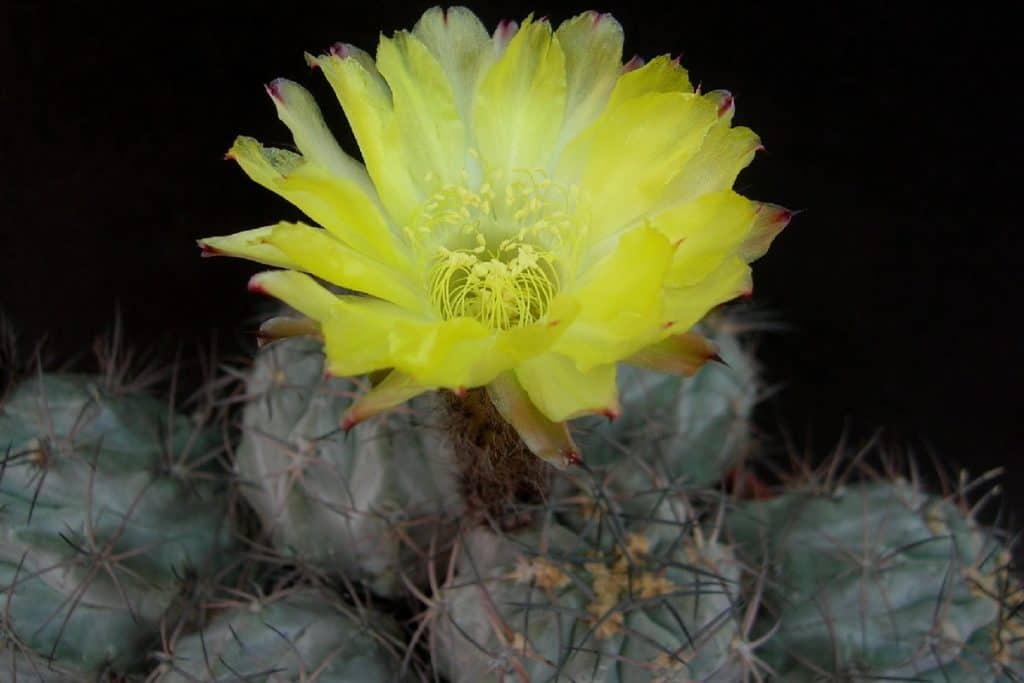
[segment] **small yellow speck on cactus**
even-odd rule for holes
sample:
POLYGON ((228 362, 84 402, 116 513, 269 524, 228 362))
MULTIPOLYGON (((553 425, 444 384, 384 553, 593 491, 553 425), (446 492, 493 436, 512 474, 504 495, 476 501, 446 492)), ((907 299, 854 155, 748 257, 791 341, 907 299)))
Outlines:
POLYGON ((517 562, 517 566, 508 577, 520 583, 534 583, 542 589, 553 590, 564 587, 570 583, 570 578, 556 565, 542 557, 537 557, 530 559, 521 556, 517 562))
POLYGON ((322 338, 331 375, 352 376, 384 370, 390 373, 345 413, 345 428, 429 390, 485 387, 495 405, 533 452, 560 467, 580 458, 564 422, 587 413, 617 415, 616 364, 621 361, 689 375, 716 351, 687 331, 712 307, 751 291, 750 267, 791 217, 782 207, 749 200, 730 189, 761 144, 748 128, 732 126, 733 99, 726 91, 695 92, 684 68, 667 56, 622 61, 623 29, 610 15, 586 12, 554 28, 544 19, 501 23, 493 34, 465 7, 427 10, 412 30, 381 38, 375 57, 344 43, 308 60, 332 85, 359 145, 362 163, 340 149, 309 92, 282 78, 266 86, 281 120, 291 129, 298 152, 265 147, 251 138, 239 137, 228 153, 253 180, 290 201, 319 226, 284 222, 199 241, 205 253, 244 257, 278 269, 254 275, 250 288, 279 298, 307 319, 268 321, 265 339, 304 333, 322 338))

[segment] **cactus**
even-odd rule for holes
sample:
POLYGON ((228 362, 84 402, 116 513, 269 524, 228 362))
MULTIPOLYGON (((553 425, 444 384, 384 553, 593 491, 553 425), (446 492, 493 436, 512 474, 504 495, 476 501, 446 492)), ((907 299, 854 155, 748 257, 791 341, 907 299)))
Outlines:
POLYGON ((624 364, 618 368, 619 395, 622 406, 621 414, 614 421, 598 423, 581 439, 588 466, 601 470, 610 470, 612 477, 623 480, 622 488, 629 496, 654 477, 666 484, 677 483, 691 488, 711 486, 720 481, 728 470, 740 462, 752 445, 750 416, 758 397, 757 369, 754 361, 734 334, 729 333, 726 322, 705 323, 704 331, 717 348, 720 362, 706 363, 692 378, 656 372, 624 364))
POLYGON ((157 636, 161 619, 174 602, 186 577, 214 569, 231 543, 222 488, 217 484, 212 459, 220 449, 218 436, 183 416, 171 414, 166 404, 142 393, 117 391, 88 375, 42 375, 18 385, 0 408, 0 445, 6 450, 0 469, 0 636, 13 657, 28 663, 21 671, 54 669, 75 677, 92 676, 109 669, 124 671, 142 663, 146 644, 157 636))
POLYGON ((0 643, 0 680, 9 681, 13 683, 78 683, 81 679, 66 671, 61 671, 50 662, 46 662, 24 651, 18 651, 14 642, 0 643))
POLYGON ((157 657, 162 661, 152 678, 157 683, 225 683, 237 681, 315 681, 319 683, 383 683, 403 680, 403 648, 398 627, 390 617, 371 609, 350 607, 328 592, 308 586, 289 588, 265 598, 243 599, 217 614, 201 631, 180 637, 168 644, 168 651, 157 657))
POLYGON ((726 364, 709 364, 688 380, 623 370, 622 419, 581 432, 588 464, 556 475, 550 489, 515 493, 501 518, 471 511, 440 404, 429 394, 344 434, 337 421, 365 386, 324 376, 322 350, 312 340, 288 339, 265 348, 248 375, 235 458, 236 483, 262 522, 262 538, 253 524, 232 525, 216 459, 222 439, 155 399, 84 375, 41 375, 16 387, 1 406, 0 432, 7 451, 0 467, 0 585, 4 608, 0 644, 0 679, 32 683, 183 683, 446 680, 451 683, 510 680, 687 683, 888 679, 953 682, 1018 680, 1024 675, 1022 598, 1003 537, 980 526, 959 498, 936 498, 893 476, 864 483, 793 485, 769 500, 749 501, 713 488, 751 447, 749 413, 758 392, 752 364, 727 326, 711 329, 726 364), (232 530, 248 535, 244 572, 223 569, 241 559, 231 548, 232 530), (385 596, 390 615, 372 609, 365 601, 370 592, 385 596), (419 627, 405 633, 393 617, 419 627))
POLYGON ((560 503, 553 503, 546 511, 546 523, 504 534, 480 527, 466 533, 448 579, 430 600, 431 652, 438 671, 454 683, 509 680, 663 681, 727 681, 738 675, 741 665, 732 648, 741 636, 737 601, 739 567, 730 550, 697 524, 677 519, 635 520, 598 510, 593 500, 586 502, 592 524, 579 531, 558 522, 560 503))
POLYGON ((1018 612, 1022 595, 1008 569, 1008 553, 993 532, 983 530, 970 516, 947 499, 927 495, 903 481, 880 481, 846 485, 824 495, 810 490, 789 490, 773 500, 743 504, 729 516, 728 525, 745 560, 754 567, 765 567, 765 621, 776 629, 764 648, 764 657, 784 681, 851 680, 872 679, 938 681, 1007 680, 1008 675, 1022 676, 1022 617, 1018 612))
POLYGON ((267 347, 257 359, 249 378, 241 444, 237 451, 236 467, 244 495, 258 512, 279 551, 326 572, 361 580, 381 595, 394 596, 404 591, 406 579, 421 584, 425 570, 421 555, 437 542, 445 519, 453 518, 460 510, 452 456, 439 429, 430 423, 434 418, 433 396, 425 396, 396 412, 376 418, 346 434, 339 429, 339 418, 361 389, 352 381, 325 377, 320 346, 305 339, 288 339, 267 347))

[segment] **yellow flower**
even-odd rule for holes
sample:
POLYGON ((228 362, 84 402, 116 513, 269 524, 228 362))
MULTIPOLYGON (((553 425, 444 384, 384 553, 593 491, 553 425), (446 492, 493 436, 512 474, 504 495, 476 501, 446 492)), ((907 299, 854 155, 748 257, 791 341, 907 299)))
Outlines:
POLYGON ((346 427, 429 390, 486 387, 495 405, 536 454, 560 466, 578 457, 564 421, 588 413, 617 414, 616 362, 624 361, 676 372, 691 372, 716 351, 687 332, 710 308, 751 290, 750 262, 762 254, 790 217, 785 209, 748 200, 730 189, 761 144, 750 129, 731 126, 733 100, 727 92, 695 93, 683 68, 667 57, 622 63, 622 27, 610 16, 589 11, 553 28, 545 21, 503 22, 491 36, 472 12, 459 7, 427 11, 412 30, 381 38, 376 58, 343 44, 307 61, 327 75, 357 139, 365 166, 340 150, 311 95, 298 84, 280 78, 267 87, 281 120, 291 129, 298 152, 264 147, 254 139, 240 136, 228 153, 252 179, 293 203, 321 227, 287 222, 200 241, 205 252, 248 258, 280 269, 254 275, 250 287, 281 299, 310 320, 268 320, 263 334, 272 337, 305 332, 322 336, 331 375, 350 376, 386 369, 391 372, 343 416, 346 427))

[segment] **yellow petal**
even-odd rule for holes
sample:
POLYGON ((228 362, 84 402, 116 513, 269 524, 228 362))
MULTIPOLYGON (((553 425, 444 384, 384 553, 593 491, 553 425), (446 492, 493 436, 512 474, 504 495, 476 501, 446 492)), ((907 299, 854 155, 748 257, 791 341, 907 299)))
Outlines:
POLYGON ((482 355, 493 342, 493 331, 475 319, 457 318, 449 320, 425 324, 401 325, 393 334, 395 350, 392 356, 395 368, 405 371, 421 383, 452 388, 475 386, 479 382, 474 373, 482 355))
POLYGON ((529 449, 536 455, 559 469, 581 462, 579 451, 572 439, 566 424, 551 421, 540 412, 511 373, 505 373, 497 378, 487 386, 488 395, 498 411, 507 422, 514 427, 529 449))
POLYGON ((358 374, 384 367, 399 369, 421 385, 459 389, 485 385, 497 375, 514 367, 525 359, 547 351, 569 327, 579 307, 569 296, 554 299, 546 317, 535 325, 499 331, 492 330, 475 319, 463 318, 441 321, 403 312, 400 316, 395 308, 371 307, 362 302, 349 303, 350 296, 337 305, 334 323, 324 324, 332 373, 340 375, 358 374))
POLYGON ((609 108, 615 108, 634 98, 654 93, 666 93, 675 92, 692 93, 693 89, 688 77, 687 71, 676 62, 666 55, 661 55, 635 69, 628 70, 620 76, 610 97, 609 108))
POLYGON ((424 198, 418 183, 403 160, 389 88, 368 54, 350 45, 336 45, 330 54, 317 57, 307 56, 308 61, 322 70, 337 95, 360 148, 365 164, 383 203, 396 225, 405 225, 424 198))
POLYGON ((322 167, 307 163, 302 157, 286 150, 265 148, 252 138, 239 137, 228 153, 229 157, 236 160, 250 178, 291 202, 349 246, 390 265, 401 268, 408 268, 409 258, 407 247, 399 241, 377 204, 375 198, 364 190, 358 180, 350 180, 333 173, 322 167))
POLYGON ((482 23, 473 12, 463 7, 452 7, 445 9, 434 7, 426 11, 413 29, 413 33, 430 51, 440 64, 448 79, 458 107, 464 121, 468 123, 471 119, 471 102, 481 71, 493 58, 491 39, 482 23))
POLYGON ((376 307, 367 301, 347 303, 334 320, 323 324, 330 373, 342 376, 361 374, 384 368, 393 368, 404 373, 419 384, 454 389, 480 385, 491 380, 498 370, 488 376, 479 369, 494 340, 493 331, 475 320, 464 318, 442 321, 414 317, 382 301, 376 307))
POLYGON ((759 258, 765 254, 776 236, 786 227, 794 215, 792 211, 778 205, 759 202, 754 202, 756 209, 756 215, 752 229, 738 251, 739 255, 749 263, 759 258))
POLYGON ((482 386, 499 374, 513 367, 535 354, 544 352, 563 334, 565 328, 542 323, 512 330, 494 331, 474 319, 461 318, 448 321, 402 326, 398 333, 403 337, 392 356, 395 367, 402 369, 422 383, 455 389, 482 386))
POLYGON ((197 241, 205 256, 233 256, 280 268, 296 268, 296 263, 276 247, 268 243, 267 239, 275 226, 266 226, 223 236, 203 238, 197 241))
POLYGON ((387 302, 367 297, 339 297, 333 308, 331 317, 320 322, 323 331, 328 373, 337 376, 352 376, 395 367, 393 359, 395 350, 408 341, 408 329, 421 328, 429 322, 387 302))
POLYGON ((674 249, 669 240, 660 231, 648 226, 642 226, 623 234, 614 249, 582 274, 578 282, 573 285, 572 292, 583 306, 579 319, 587 321, 607 321, 623 313, 637 314, 650 308, 650 301, 660 288, 674 249))
POLYGON ((274 296, 309 318, 322 322, 333 318, 338 311, 339 297, 325 288, 308 275, 290 270, 262 271, 249 280, 249 290, 274 296))
POLYGON ((538 410, 555 423, 588 414, 602 414, 615 418, 620 412, 617 396, 615 363, 596 366, 585 372, 580 371, 571 359, 556 353, 547 353, 524 361, 515 370, 516 378, 538 410))
POLYGON ((428 49, 416 36, 401 30, 392 38, 382 37, 377 51, 377 64, 391 91, 394 116, 393 123, 398 129, 398 145, 403 159, 415 182, 419 183, 427 195, 434 184, 432 178, 436 177, 445 184, 458 182, 465 166, 466 150, 466 129, 457 108, 450 83, 441 66, 428 49))
POLYGON ((297 147, 305 159, 327 169, 338 177, 352 182, 365 192, 372 195, 375 191, 363 165, 343 152, 325 123, 320 110, 313 97, 304 87, 286 79, 278 78, 267 85, 267 91, 275 105, 280 119, 291 131, 297 147))
POLYGON ((740 171, 749 165, 761 144, 760 138, 750 129, 743 127, 731 128, 727 119, 722 117, 712 126, 697 153, 691 157, 687 163, 665 188, 663 197, 666 204, 687 202, 707 193, 726 190, 732 187, 740 171))
POLYGON ((619 77, 621 69, 623 40, 624 36, 622 27, 611 15, 588 11, 562 23, 554 34, 565 56, 567 90, 566 117, 561 134, 562 143, 566 142, 577 134, 597 116, 604 107, 619 77))
POLYGON ((381 382, 359 397, 350 405, 341 418, 341 427, 346 431, 363 421, 397 406, 433 388, 419 384, 407 375, 398 371, 391 371, 381 382))
POLYGON ((423 294, 400 273, 344 245, 324 230, 297 223, 282 222, 274 226, 267 238, 268 243, 282 252, 301 270, 308 272, 336 285, 377 297, 414 311, 426 310, 430 307, 423 294))
POLYGON ((580 310, 580 304, 573 298, 566 295, 560 295, 553 300, 544 319, 536 324, 512 329, 498 331, 495 335, 492 347, 483 353, 478 368, 479 377, 475 383, 466 386, 474 386, 485 383, 498 374, 517 365, 527 359, 545 352, 571 327, 580 310))
POLYGON ((567 146, 559 162, 557 177, 566 180, 578 179, 585 201, 590 223, 589 241, 595 242, 612 234, 655 207, 669 181, 699 148, 709 128, 717 118, 715 103, 690 93, 670 92, 640 95, 608 109, 585 131, 567 146))
POLYGON ((596 365, 615 362, 654 341, 651 336, 659 331, 662 321, 662 293, 665 274, 673 254, 673 247, 664 235, 651 227, 640 227, 622 235, 616 248, 588 270, 570 291, 581 304, 580 314, 553 348, 560 353, 574 359, 583 371, 596 365))
POLYGON ((672 243, 678 245, 666 279, 672 286, 687 286, 697 283, 719 266, 725 258, 736 251, 738 247, 750 233, 756 214, 754 203, 730 190, 703 195, 690 203, 674 206, 653 217, 651 221, 672 243))
POLYGON ((718 347, 707 339, 694 332, 670 336, 657 343, 646 347, 623 362, 652 370, 689 377, 695 374, 707 362, 718 358, 718 347))
POLYGON ((473 103, 473 120, 476 143, 486 167, 506 171, 517 168, 526 169, 547 167, 562 124, 566 100, 565 58, 547 23, 527 20, 514 36, 501 56, 483 75, 473 103))
POLYGON ((664 321, 676 330, 688 330, 714 307, 742 295, 748 295, 752 288, 751 273, 749 265, 739 256, 728 257, 718 268, 693 286, 665 289, 664 321))

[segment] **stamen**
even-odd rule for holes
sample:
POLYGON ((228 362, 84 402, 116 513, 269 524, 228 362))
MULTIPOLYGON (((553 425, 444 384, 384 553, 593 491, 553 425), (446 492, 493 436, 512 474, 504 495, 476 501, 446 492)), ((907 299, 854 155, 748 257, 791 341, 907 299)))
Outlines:
POLYGON ((560 285, 560 275, 575 257, 575 246, 582 233, 577 203, 579 188, 561 186, 551 181, 541 169, 486 173, 478 188, 470 190, 467 177, 462 184, 440 185, 424 205, 418 218, 406 232, 429 262, 429 291, 432 304, 443 318, 472 317, 495 329, 507 329, 532 324, 544 316, 560 285))
POLYGON ((543 316, 558 290, 558 277, 550 254, 537 253, 531 245, 516 244, 514 256, 504 262, 497 253, 485 259, 467 250, 451 251, 444 248, 431 273, 430 291, 433 305, 445 319, 467 316, 475 318, 495 329, 506 329, 528 325, 537 321, 543 316))

